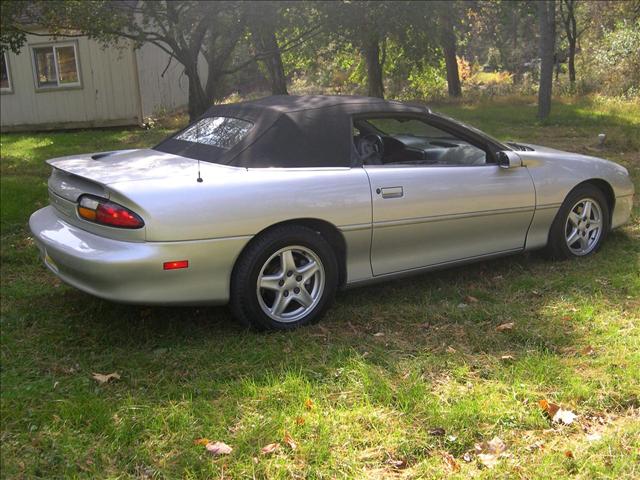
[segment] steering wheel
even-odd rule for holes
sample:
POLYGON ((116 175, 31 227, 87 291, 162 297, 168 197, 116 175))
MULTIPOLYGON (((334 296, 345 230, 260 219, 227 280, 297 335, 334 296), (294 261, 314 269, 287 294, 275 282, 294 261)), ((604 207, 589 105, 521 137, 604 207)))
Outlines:
POLYGON ((371 133, 360 136, 357 149, 361 159, 365 162, 381 165, 384 153, 384 141, 380 135, 374 133, 371 133))

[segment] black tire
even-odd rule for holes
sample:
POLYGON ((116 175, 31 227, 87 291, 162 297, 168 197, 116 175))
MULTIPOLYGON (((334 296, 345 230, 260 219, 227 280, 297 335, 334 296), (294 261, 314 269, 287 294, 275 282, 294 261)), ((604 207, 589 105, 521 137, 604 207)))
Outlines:
POLYGON ((577 187, 569 193, 560 208, 552 224, 546 249, 547 256, 553 259, 567 259, 592 255, 600 249, 608 233, 610 225, 610 215, 609 206, 606 198, 602 191, 593 185, 589 184, 584 184, 577 187), (592 249, 585 254, 576 254, 567 244, 566 232, 568 219, 573 207, 583 199, 589 199, 597 203, 600 208, 602 219, 601 217, 602 228, 600 235, 592 249))
POLYGON ((336 256, 332 248, 320 233, 303 226, 286 225, 271 229, 252 240, 235 265, 231 280, 230 307, 236 319, 246 326, 250 326, 259 330, 289 330, 316 322, 322 317, 333 301, 338 283, 338 266, 336 256), (308 249, 318 257, 324 270, 324 288, 316 303, 302 318, 291 321, 278 321, 265 313, 258 297, 257 286, 258 278, 265 264, 276 252, 290 246, 301 246, 308 249))

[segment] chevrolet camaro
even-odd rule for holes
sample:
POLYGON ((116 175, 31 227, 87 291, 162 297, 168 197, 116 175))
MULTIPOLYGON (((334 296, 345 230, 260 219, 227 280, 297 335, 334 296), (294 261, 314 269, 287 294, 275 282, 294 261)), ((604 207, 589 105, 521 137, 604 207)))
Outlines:
POLYGON ((276 96, 249 102, 214 106, 197 120, 152 148, 77 155, 48 160, 53 169, 48 181, 49 205, 30 216, 30 227, 46 266, 65 282, 92 295, 119 302, 164 305, 229 304, 236 319, 260 329, 289 329, 316 321, 325 313, 338 289, 544 247, 555 258, 583 257, 597 252, 608 232, 629 220, 634 190, 626 168, 607 160, 534 145, 500 141, 423 106, 366 97, 332 96, 276 96))

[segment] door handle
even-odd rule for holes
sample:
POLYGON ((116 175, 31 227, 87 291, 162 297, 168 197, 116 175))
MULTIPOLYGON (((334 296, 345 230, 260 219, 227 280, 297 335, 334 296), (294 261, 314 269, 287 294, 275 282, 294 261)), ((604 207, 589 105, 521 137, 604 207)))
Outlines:
POLYGON ((403 187, 401 186, 397 186, 395 187, 386 187, 379 189, 382 196, 382 198, 398 198, 403 197, 403 187))

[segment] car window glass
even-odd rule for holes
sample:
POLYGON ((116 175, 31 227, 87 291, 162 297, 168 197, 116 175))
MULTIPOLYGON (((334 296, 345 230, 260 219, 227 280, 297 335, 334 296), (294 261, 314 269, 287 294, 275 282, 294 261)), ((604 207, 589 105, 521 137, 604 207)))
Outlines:
POLYGON ((213 146, 225 149, 230 149, 246 136, 253 125, 251 122, 229 117, 207 117, 201 119, 174 137, 175 139, 199 144, 213 146))
POLYGON ((387 117, 383 118, 372 118, 355 120, 355 125, 360 133, 354 137, 354 145, 364 164, 378 165, 465 166, 486 165, 488 157, 486 151, 474 145, 467 140, 449 132, 445 131, 417 118, 387 117), (379 148, 381 142, 384 148, 379 148))

